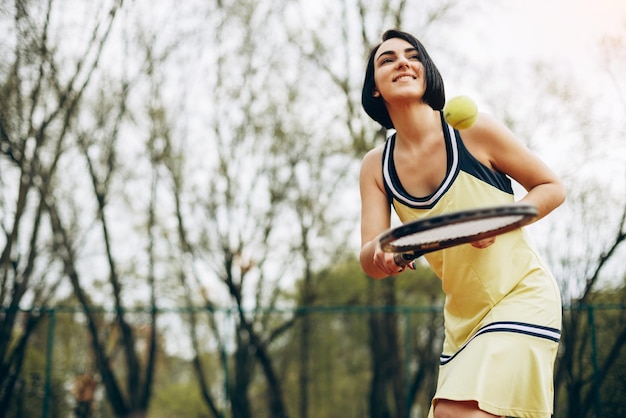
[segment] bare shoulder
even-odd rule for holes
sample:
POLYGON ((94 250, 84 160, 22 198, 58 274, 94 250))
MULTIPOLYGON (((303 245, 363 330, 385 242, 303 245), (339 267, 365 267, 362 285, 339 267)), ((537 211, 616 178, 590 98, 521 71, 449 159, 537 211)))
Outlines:
POLYGON ((462 136, 464 143, 472 155, 484 164, 496 169, 498 165, 497 160, 507 155, 514 155, 521 152, 523 153, 527 152, 526 147, 520 139, 503 123, 493 116, 489 114, 481 112, 475 124, 469 129, 462 131, 462 136))
POLYGON ((381 171, 382 167, 382 159, 384 144, 382 144, 367 152, 363 158, 361 164, 361 173, 368 172, 371 170, 381 171))
POLYGON ((512 131, 502 122, 490 114, 481 112, 478 117, 476 123, 469 129, 465 130, 463 136, 468 138, 470 140, 493 141, 509 141, 520 142, 512 131))

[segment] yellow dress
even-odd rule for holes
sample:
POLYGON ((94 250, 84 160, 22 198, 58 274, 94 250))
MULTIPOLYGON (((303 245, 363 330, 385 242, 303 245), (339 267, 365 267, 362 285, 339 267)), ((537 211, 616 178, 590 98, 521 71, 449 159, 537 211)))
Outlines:
MULTIPOLYGON (((440 362, 437 389, 433 399, 433 405, 440 399, 477 401, 480 408, 492 414, 524 418, 549 418, 553 409, 553 371, 561 329, 561 302, 559 290, 553 277, 527 238, 522 228, 497 237, 494 244, 484 249, 477 249, 468 244, 428 254, 425 258, 441 280, 446 299, 444 308, 445 336, 440 362)), ((383 173, 388 196, 402 222, 459 210, 506 204, 515 202, 510 179, 482 165, 465 148, 459 133, 448 126, 442 118, 448 161, 447 175, 433 195, 418 198, 410 195, 404 190, 395 172, 392 159, 395 136, 388 138, 383 155, 383 173)))

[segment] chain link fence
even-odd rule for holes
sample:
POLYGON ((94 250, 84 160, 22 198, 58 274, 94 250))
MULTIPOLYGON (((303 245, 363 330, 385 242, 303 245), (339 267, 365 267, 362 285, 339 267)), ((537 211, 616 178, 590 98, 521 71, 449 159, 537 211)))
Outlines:
MULTIPOLYGON (((372 334, 371 320, 381 320, 395 325, 397 360, 405 390, 407 417, 420 418, 425 416, 435 382, 437 362, 431 356, 436 356, 441 345, 442 317, 440 307, 396 307, 337 306, 285 309, 255 309, 242 314, 262 317, 266 327, 291 321, 297 325, 272 343, 271 354, 279 359, 276 363, 291 416, 298 417, 302 402, 298 369, 309 362, 307 416, 324 418, 326 409, 345 410, 345 402, 349 400, 351 413, 341 414, 344 418, 369 416, 372 369, 372 345, 389 343, 372 334), (422 390, 415 395, 412 378, 420 367, 426 370, 422 390)), ((77 307, 61 307, 49 309, 15 311, 23 324, 28 316, 40 315, 41 322, 30 338, 13 404, 4 416, 43 417, 77 416, 106 417, 113 416, 108 408, 103 388, 98 383, 83 310, 77 307)), ((575 340, 567 339, 567 349, 574 362, 559 366, 572 368, 557 373, 555 417, 565 417, 563 410, 572 411, 572 396, 581 396, 590 404, 581 417, 617 417, 625 411, 623 396, 626 390, 626 354, 617 339, 624 334, 626 305, 580 305, 565 307, 563 339, 575 334, 575 340), (571 378, 580 375, 579 392, 571 392, 571 378)), ((231 396, 238 315, 237 309, 218 309, 182 308, 158 309, 159 351, 152 405, 166 402, 178 384, 190 391, 196 383, 192 362, 193 356, 201 356, 208 372, 208 379, 221 404, 225 406, 234 401, 231 396), (195 352, 190 336, 192 322, 203 352, 195 352)), ((120 337, 113 325, 116 312, 101 309, 92 311, 99 319, 99 333, 117 370, 123 369, 122 353, 116 343, 120 337)), ((137 353, 142 353, 147 347, 151 309, 125 309, 124 314, 133 325, 137 353)), ((199 410, 205 410, 199 395, 194 400, 199 410)), ((9 311, 2 307, 0 314, 4 318, 9 311)))

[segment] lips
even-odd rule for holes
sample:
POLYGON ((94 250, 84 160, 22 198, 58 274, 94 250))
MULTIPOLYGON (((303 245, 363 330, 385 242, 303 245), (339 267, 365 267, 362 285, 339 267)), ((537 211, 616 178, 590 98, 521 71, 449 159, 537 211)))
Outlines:
POLYGON ((412 80, 416 79, 416 76, 412 74, 408 73, 402 73, 395 76, 392 81, 395 82, 403 80, 412 80))

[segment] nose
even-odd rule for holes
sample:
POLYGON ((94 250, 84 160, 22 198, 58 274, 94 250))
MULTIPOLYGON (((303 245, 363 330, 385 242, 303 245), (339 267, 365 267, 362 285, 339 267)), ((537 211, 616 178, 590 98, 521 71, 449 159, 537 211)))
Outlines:
POLYGON ((408 68, 409 66, 409 61, 404 55, 400 55, 402 56, 399 56, 396 62, 397 64, 397 68, 401 68, 405 67, 408 68))

